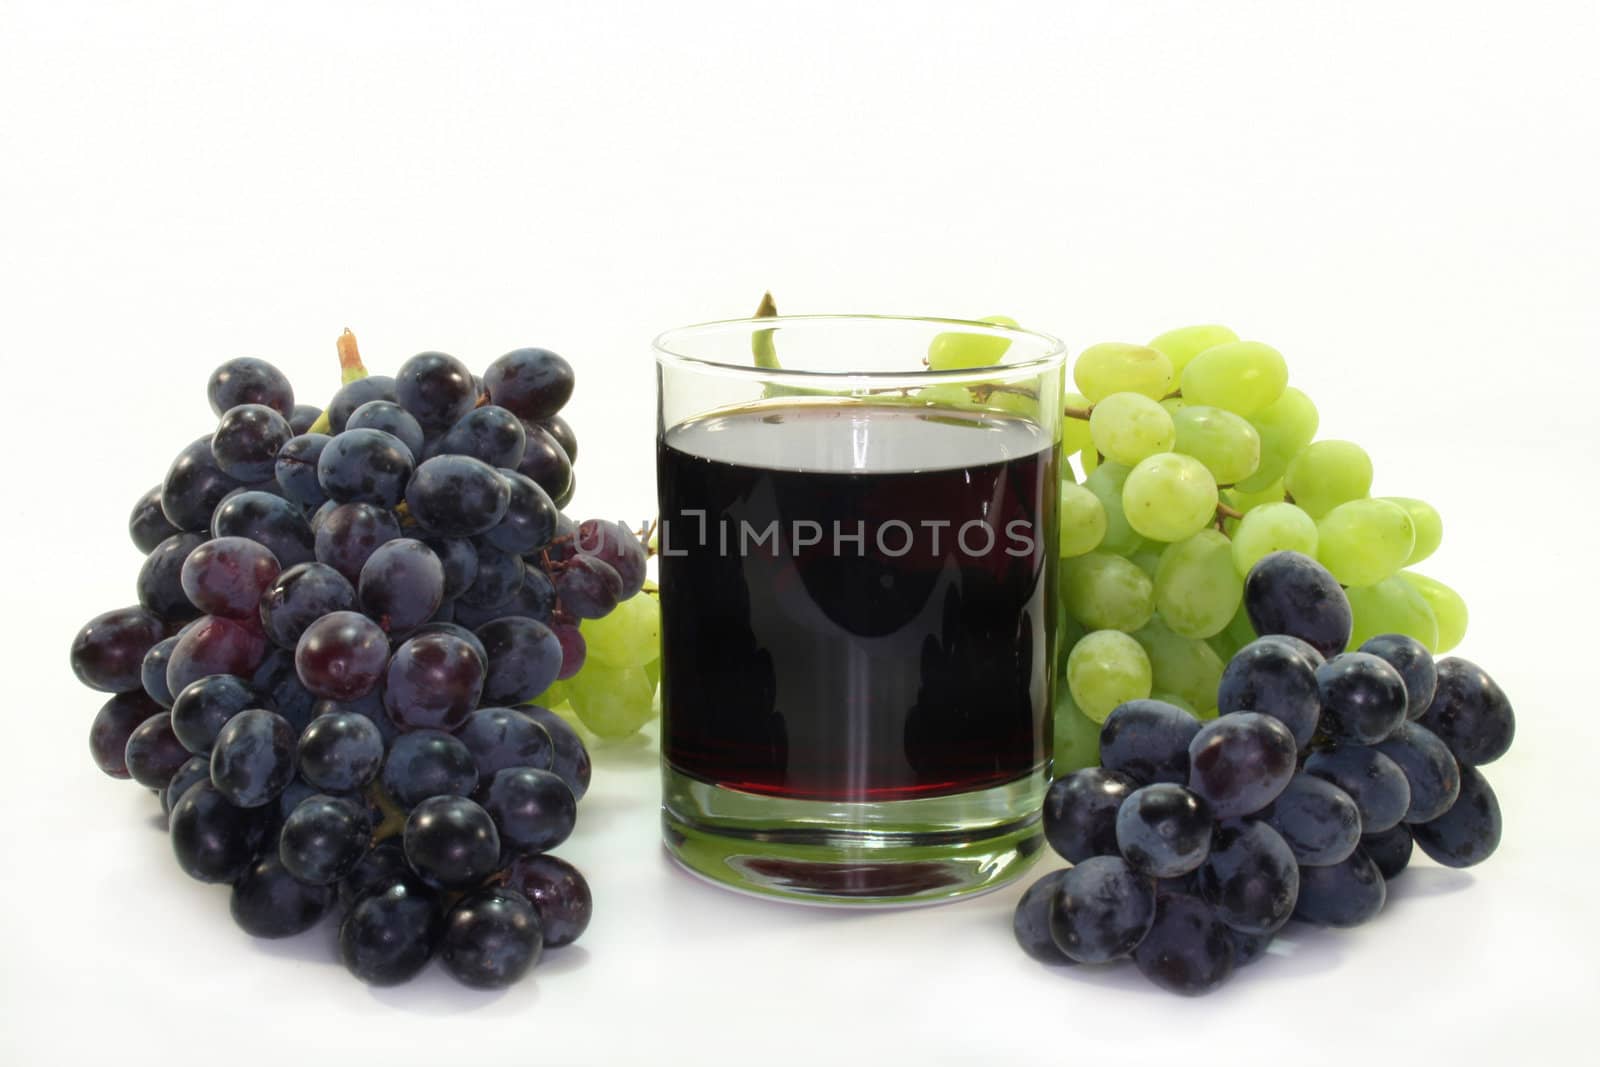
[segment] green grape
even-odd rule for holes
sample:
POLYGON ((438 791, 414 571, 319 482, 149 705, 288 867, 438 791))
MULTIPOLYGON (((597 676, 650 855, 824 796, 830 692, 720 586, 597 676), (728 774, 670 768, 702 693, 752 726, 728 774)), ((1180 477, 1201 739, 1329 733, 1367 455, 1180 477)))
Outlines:
MULTIPOLYGON (((929 347, 927 362, 930 369, 938 371, 969 369, 993 365, 1001 360, 1011 345, 1011 338, 985 334, 958 332, 942 332, 934 337, 929 347)), ((975 321, 982 323, 1017 328, 1018 324, 1006 316, 989 316, 975 321)))
POLYGON ((1279 501, 1250 508, 1232 531, 1231 555, 1237 574, 1245 577, 1258 560, 1274 551, 1289 550, 1316 558, 1318 543, 1317 523, 1299 506, 1279 501))
POLYGON ((1432 610, 1438 627, 1438 636, 1436 654, 1443 655, 1454 649, 1464 637, 1467 631, 1469 619, 1468 608, 1463 598, 1454 590, 1443 583, 1414 571, 1402 571, 1400 577, 1417 589, 1432 610))
POLYGON ((1175 376, 1171 361, 1161 352, 1145 346, 1120 343, 1103 343, 1088 348, 1077 357, 1073 369, 1073 379, 1081 393, 1095 404, 1114 393, 1135 392, 1157 401, 1173 389, 1175 376))
POLYGON ((1067 680, 1072 698, 1087 717, 1097 723, 1103 723, 1115 707, 1127 701, 1149 697, 1152 685, 1151 663, 1142 646, 1128 634, 1114 630, 1100 630, 1089 633, 1072 648, 1068 658, 1067 680))
POLYGON ((1185 400, 1180 396, 1169 396, 1164 398, 1160 402, 1161 406, 1176 420, 1177 414, 1188 406, 1185 400))
POLYGON ((601 738, 622 738, 634 733, 653 718, 654 688, 642 667, 613 668, 600 663, 586 663, 583 669, 565 682, 567 695, 578 717, 587 728, 601 738))
MULTIPOLYGON (((1062 419, 1062 452, 1068 455, 1088 449, 1092 449, 1093 445, 1088 419, 1067 416, 1062 419)), ((1077 393, 1066 393, 1063 400, 1063 408, 1081 411, 1090 409, 1091 405, 1087 398, 1077 393)))
POLYGON ((1063 601, 1071 615, 1090 629, 1133 631, 1145 625, 1154 610, 1152 579, 1129 560, 1103 552, 1092 552, 1086 555, 1062 561, 1059 571, 1059 587, 1063 601))
POLYGON ((1344 503, 1369 496, 1373 475, 1372 462, 1365 450, 1352 442, 1337 440, 1324 440, 1311 443, 1291 461, 1284 475, 1285 489, 1294 502, 1315 519, 1319 520, 1334 508, 1344 503))
POLYGON ((1148 575, 1153 581, 1159 567, 1163 546, 1158 543, 1144 543, 1137 551, 1126 557, 1148 575))
POLYGON ((1229 641, 1234 645, 1234 652, 1255 640, 1258 636, 1244 606, 1241 602, 1241 606, 1224 632, 1229 641))
POLYGON ((1106 461, 1090 469, 1083 485, 1099 498, 1107 516, 1107 529, 1100 547, 1104 551, 1128 556, 1143 544, 1143 540, 1131 527, 1124 511, 1123 492, 1131 468, 1106 461))
POLYGON ((661 673, 661 658, 659 657, 645 664, 643 668, 650 683, 654 687, 659 686, 661 673))
POLYGON ((1078 453, 1080 465, 1084 475, 1084 484, 1087 485, 1088 478, 1104 463, 1092 446, 1078 453))
POLYGON ((1341 584, 1348 586, 1372 585, 1399 571, 1414 548, 1415 532, 1409 513, 1397 505, 1380 499, 1362 499, 1341 504, 1330 511, 1318 522, 1318 559, 1341 584))
POLYGON ((1271 484, 1281 481, 1291 461, 1311 443, 1319 426, 1319 415, 1315 405, 1306 394, 1293 387, 1288 387, 1276 402, 1251 416, 1249 420, 1261 438, 1261 460, 1256 472, 1239 483, 1239 488, 1248 492, 1261 491, 1271 484))
POLYGON ((1061 485, 1058 510, 1059 538, 1059 554, 1063 559, 1080 556, 1097 548, 1106 534, 1107 518, 1105 510, 1098 497, 1086 487, 1065 481, 1061 485))
POLYGON ((620 602, 613 611, 602 618, 584 621, 580 628, 585 641, 587 659, 613 667, 639 667, 660 658, 660 610, 656 598, 640 594, 620 602))
POLYGON ((1222 631, 1236 614, 1243 596, 1243 579, 1235 569, 1229 539, 1220 531, 1205 529, 1184 540, 1169 545, 1162 554, 1154 581, 1155 606, 1166 625, 1179 636, 1197 639, 1208 637, 1222 631))
POLYGON ((1069 687, 1063 679, 1055 686, 1053 706, 1053 745, 1052 776, 1058 777, 1079 769, 1098 765, 1100 724, 1088 718, 1073 701, 1069 687))
POLYGON ((1246 514, 1255 508, 1271 503, 1284 503, 1284 490, 1281 480, 1273 482, 1257 491, 1246 491, 1236 485, 1223 493, 1223 499, 1236 510, 1246 514))
POLYGON ((1177 707, 1199 718, 1200 714, 1191 703, 1178 694, 1161 690, 1152 690, 1151 699, 1161 701, 1177 707))
POLYGON ((1439 546, 1442 540, 1442 519, 1437 510, 1425 502, 1418 499, 1392 496, 1382 498, 1405 509, 1411 517, 1416 533, 1416 542, 1405 566, 1412 566, 1428 558, 1439 546))
POLYGON ((1130 526, 1140 535, 1154 540, 1169 542, 1183 540, 1208 525, 1214 517, 1219 498, 1216 483, 1204 465, 1194 458, 1176 453, 1161 453, 1142 460, 1127 476, 1122 493, 1123 508, 1130 526))
POLYGON ((1111 395, 1095 404, 1090 421, 1091 434, 1095 448, 1109 460, 1130 467, 1148 456, 1171 450, 1175 440, 1174 420, 1157 401, 1137 393, 1121 392, 1111 395))
MULTIPOLYGON (((937 408, 969 409, 975 406, 971 393, 965 385, 953 382, 945 382, 920 388, 913 395, 914 402, 937 408)), ((884 400, 892 402, 895 397, 887 396, 884 400)))
POLYGON ((1169 358, 1176 374, 1180 375, 1185 367, 1200 353, 1210 348, 1239 341, 1238 335, 1229 328, 1219 325, 1195 325, 1167 331, 1152 340, 1149 346, 1163 353, 1169 358))
POLYGON ((1371 586, 1349 588, 1346 592, 1353 614, 1353 632, 1348 648, 1353 650, 1369 639, 1380 634, 1401 633, 1413 637, 1434 652, 1439 644, 1439 627, 1433 611, 1418 589, 1397 574, 1371 586))
POLYGON ((1280 398, 1287 386, 1288 372, 1284 359, 1274 348, 1258 342, 1237 341, 1212 347, 1199 354, 1185 366, 1181 380, 1184 397, 1189 403, 1219 407, 1247 417, 1266 408, 1280 398))
POLYGON ((1176 438, 1173 450, 1198 459, 1208 468, 1219 485, 1232 485, 1251 475, 1259 465, 1261 442, 1257 430, 1246 420, 1230 411, 1202 405, 1188 405, 1173 416, 1176 438))
POLYGON ((1057 596, 1056 601, 1056 630, 1055 641, 1057 677, 1064 680, 1066 657, 1071 648, 1087 631, 1083 625, 1075 619, 1067 609, 1061 597, 1057 596))
POLYGON ((1191 708, 1204 710, 1216 706, 1218 689, 1227 659, 1219 654, 1208 641, 1182 637, 1175 634, 1158 615, 1133 635, 1145 651, 1152 667, 1153 688, 1178 695, 1191 708))

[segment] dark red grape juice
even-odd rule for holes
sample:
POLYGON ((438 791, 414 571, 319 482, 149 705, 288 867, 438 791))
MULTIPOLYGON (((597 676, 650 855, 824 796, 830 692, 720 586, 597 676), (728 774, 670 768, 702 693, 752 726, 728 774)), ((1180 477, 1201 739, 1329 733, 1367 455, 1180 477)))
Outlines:
POLYGON ((706 416, 669 429, 657 449, 662 528, 663 754, 670 769, 706 783, 763 795, 798 799, 876 802, 966 793, 1022 779, 1041 770, 1049 752, 1050 587, 1054 579, 1055 448, 1046 433, 1031 422, 995 414, 891 405, 799 401, 706 416))

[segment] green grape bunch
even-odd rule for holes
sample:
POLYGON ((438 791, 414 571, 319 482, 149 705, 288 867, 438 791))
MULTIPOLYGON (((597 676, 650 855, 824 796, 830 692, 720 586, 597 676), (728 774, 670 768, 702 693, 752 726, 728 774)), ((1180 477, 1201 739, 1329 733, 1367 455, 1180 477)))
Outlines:
MULTIPOLYGON (((1443 526, 1437 510, 1418 498, 1373 496, 1374 470, 1369 454, 1352 441, 1318 440, 1319 412, 1309 396, 1290 385, 1288 363, 1278 350, 1216 324, 1171 329, 1143 345, 1116 342, 1095 345, 1078 354, 1062 404, 1057 681, 1055 693, 1055 774, 1098 763, 1097 726, 1120 702, 1154 696, 1207 718, 1215 716, 1217 684, 1226 661, 1255 636, 1241 608, 1244 579, 1258 559, 1284 549, 1314 557, 1346 587, 1355 620, 1352 649, 1378 633, 1407 633, 1438 655, 1455 647, 1466 633, 1467 607, 1456 591, 1415 569, 1439 547, 1443 526)), ((987 337, 959 345, 953 334, 929 360, 936 365, 982 366, 1002 354, 987 337)))

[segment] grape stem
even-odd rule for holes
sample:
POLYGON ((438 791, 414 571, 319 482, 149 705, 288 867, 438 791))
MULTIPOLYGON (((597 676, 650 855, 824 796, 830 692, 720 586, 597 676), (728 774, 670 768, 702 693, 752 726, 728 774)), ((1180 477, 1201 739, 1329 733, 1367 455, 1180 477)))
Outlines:
POLYGON ((1065 406, 1063 411, 1064 417, 1086 421, 1090 419, 1093 409, 1093 405, 1086 407, 1065 406))
POLYGON ((1244 513, 1223 502, 1219 502, 1216 507, 1216 511, 1219 518, 1240 519, 1243 517, 1244 513))
MULTIPOLYGON (((781 370, 776 351, 776 347, 772 329, 753 331, 751 343, 755 364, 758 368, 773 370, 781 370)), ((756 319, 777 317, 778 313, 773 295, 769 291, 764 293, 754 316, 756 319)))
MULTIPOLYGON (((341 370, 341 386, 367 377, 369 373, 362 360, 355 335, 346 327, 335 343, 341 370)), ((330 418, 326 407, 306 432, 326 434, 331 428, 330 418)))

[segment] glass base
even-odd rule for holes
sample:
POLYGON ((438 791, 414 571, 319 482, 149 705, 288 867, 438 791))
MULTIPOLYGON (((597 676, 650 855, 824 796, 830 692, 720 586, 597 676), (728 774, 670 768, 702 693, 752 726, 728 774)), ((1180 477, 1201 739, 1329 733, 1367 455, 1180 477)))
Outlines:
POLYGON ((941 902, 997 888, 1026 872, 1043 848, 1040 812, 1048 777, 1044 767, 1022 779, 975 792, 927 798, 867 803, 795 800, 754 794, 711 785, 664 767, 662 818, 665 844, 670 854, 690 871, 722 887, 805 903, 854 906, 900 906, 941 902))

